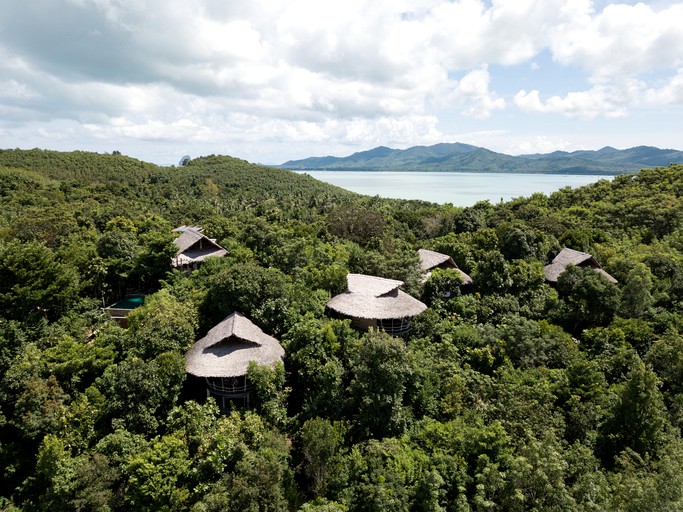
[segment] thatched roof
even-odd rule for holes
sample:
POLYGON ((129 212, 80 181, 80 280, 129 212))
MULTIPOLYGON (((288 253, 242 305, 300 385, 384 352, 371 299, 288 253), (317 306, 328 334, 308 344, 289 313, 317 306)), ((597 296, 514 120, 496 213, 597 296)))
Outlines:
POLYGON ((451 256, 434 251, 423 249, 418 249, 418 255, 420 259, 420 266, 423 271, 428 271, 445 263, 453 268, 458 268, 451 256))
POLYGON ((424 280, 426 281, 431 274, 431 270, 435 268, 448 268, 456 270, 459 274, 462 280, 462 284, 466 285, 470 285, 474 282, 471 277, 460 269, 459 268, 451 256, 434 251, 419 248, 418 253, 420 260, 420 268, 427 273, 424 280))
POLYGON ((390 319, 397 319, 415 316, 421 313, 426 309, 426 305, 399 289, 403 285, 402 281, 358 274, 348 274, 347 279, 348 287, 347 291, 332 298, 327 304, 328 308, 348 317, 383 320, 390 319))
POLYGON ((188 230, 192 230, 197 232, 201 232, 203 231, 203 227, 199 226, 192 226, 182 225, 172 230, 173 232, 177 232, 181 233, 186 231, 188 230))
POLYGON ((587 263, 595 267, 600 267, 596 259, 591 254, 564 247, 555 257, 552 262, 554 264, 561 264, 565 266, 572 264, 578 266, 584 263, 587 263))
POLYGON ((235 312, 211 329, 206 336, 196 342, 186 354, 186 372, 199 377, 233 377, 246 375, 248 366, 251 361, 271 366, 284 358, 284 350, 276 339, 266 334, 249 320, 239 313, 235 312))
POLYGON ((403 281, 359 274, 353 274, 351 273, 347 275, 347 287, 349 292, 377 297, 389 293, 403 285, 403 281))
POLYGON ((197 231, 193 230, 186 230, 181 232, 181 235, 174 240, 174 244, 178 247, 178 253, 181 253, 187 250, 193 245, 202 239, 206 237, 197 231))
POLYGON ((546 279, 550 282, 557 282, 559 277, 568 265, 583 266, 591 267, 603 275, 612 283, 617 283, 618 281, 601 268, 596 259, 590 254, 568 248, 563 248, 559 254, 552 260, 551 264, 545 266, 543 270, 546 279))
POLYGON ((595 271, 605 276, 609 282, 613 284, 617 284, 618 280, 601 268, 596 268, 595 271))
POLYGON ((175 239, 174 242, 178 249, 175 257, 173 260, 173 266, 180 266, 202 261, 209 256, 215 256, 220 257, 226 255, 228 252, 213 240, 200 233, 201 228, 183 226, 174 230, 181 232, 180 236, 175 239))

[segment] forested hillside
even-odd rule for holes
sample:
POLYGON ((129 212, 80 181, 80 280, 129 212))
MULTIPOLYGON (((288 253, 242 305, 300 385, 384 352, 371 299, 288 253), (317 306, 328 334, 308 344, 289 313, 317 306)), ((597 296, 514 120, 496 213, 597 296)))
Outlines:
POLYGON ((459 143, 443 143, 430 146, 417 146, 404 149, 393 149, 383 146, 366 151, 358 152, 346 157, 312 157, 283 163, 278 167, 296 170, 409 171, 439 172, 511 173, 568 174, 583 174, 612 175, 635 172, 645 167, 665 166, 674 163, 683 163, 683 152, 677 150, 643 146, 620 150, 608 146, 596 151, 583 150, 571 152, 557 151, 547 154, 518 155, 514 156, 495 152, 485 148, 459 143))
POLYGON ((162 168, 120 155, 1 150, 0 165, 0 510, 384 511, 683 510, 683 165, 652 169, 583 187, 497 204, 482 203, 466 208, 359 196, 297 174, 221 156, 199 158, 182 167, 162 168), (236 309, 283 343, 285 366, 250 366, 251 408, 221 415, 213 399, 197 403, 187 394, 184 353, 206 331, 236 309), (406 338, 353 331, 349 322, 327 317, 325 302, 345 288, 347 272, 401 279, 405 290, 428 305, 406 338), (171 269, 173 227, 198 225, 229 252, 188 275, 171 269), (544 280, 543 269, 564 246, 592 254, 617 283, 590 269, 570 266, 553 287, 544 280), (448 254, 475 282, 462 287, 457 272, 436 270, 423 286, 416 253, 422 247, 448 254), (148 293, 145 304, 131 313, 129 329, 121 329, 101 309, 129 293, 148 293))

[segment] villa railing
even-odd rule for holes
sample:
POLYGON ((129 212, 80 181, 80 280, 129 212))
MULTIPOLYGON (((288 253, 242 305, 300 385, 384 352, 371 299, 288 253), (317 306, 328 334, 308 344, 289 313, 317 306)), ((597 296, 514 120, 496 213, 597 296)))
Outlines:
POLYGON ((246 379, 239 379, 207 378, 206 380, 207 386, 211 393, 222 396, 232 398, 238 398, 246 396, 250 390, 250 386, 246 383, 246 379))
POLYGON ((393 336, 403 336, 407 335, 410 330, 411 326, 410 319, 397 319, 395 320, 386 320, 380 321, 378 327, 385 332, 393 336))

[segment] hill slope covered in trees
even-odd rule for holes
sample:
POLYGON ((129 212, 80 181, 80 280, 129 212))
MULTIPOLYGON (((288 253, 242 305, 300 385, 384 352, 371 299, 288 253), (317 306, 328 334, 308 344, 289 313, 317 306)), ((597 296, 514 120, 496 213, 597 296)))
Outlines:
POLYGON ((279 167, 292 170, 407 171, 496 173, 586 174, 609 175, 635 172, 645 167, 666 166, 672 163, 683 163, 683 152, 671 149, 662 149, 646 146, 640 146, 623 150, 607 147, 594 151, 587 150, 570 152, 558 151, 547 154, 536 154, 513 156, 462 143, 443 143, 430 146, 417 146, 401 150, 382 146, 366 151, 358 152, 346 157, 312 157, 283 163, 279 167))
POLYGON ((652 169, 583 187, 497 204, 482 203, 466 208, 359 196, 300 175, 221 156, 202 157, 181 168, 161 168, 119 155, 3 150, 0 159, 0 510, 297 510, 308 511, 455 510, 677 510, 683 506, 683 335, 683 165, 652 169), (235 309, 281 340, 285 350, 284 368, 251 367, 252 408, 220 415, 214 401, 194 401, 187 388, 183 356, 189 345, 235 309), (405 340, 378 333, 361 334, 326 314, 325 302, 344 288, 347 271, 404 280, 405 290, 429 304, 405 340), (199 224, 229 252, 189 275, 170 271, 172 227, 199 224), (612 284, 593 271, 574 266, 563 274, 555 288, 546 283, 541 269, 565 246, 593 254, 619 284, 612 284), (449 254, 474 280, 474 288, 461 287, 456 273, 436 270, 423 287, 415 253, 423 247, 449 254), (129 292, 147 292, 146 304, 131 314, 129 330, 120 329, 100 309, 129 292))

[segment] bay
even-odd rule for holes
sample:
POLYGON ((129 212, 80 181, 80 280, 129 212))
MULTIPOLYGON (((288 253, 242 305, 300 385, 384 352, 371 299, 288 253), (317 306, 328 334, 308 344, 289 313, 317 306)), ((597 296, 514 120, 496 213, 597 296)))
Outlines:
POLYGON ((494 203, 520 197, 527 197, 535 193, 549 194, 567 186, 574 188, 596 182, 602 179, 611 180, 614 176, 584 175, 534 174, 469 173, 425 172, 383 172, 361 171, 296 171, 302 174, 307 174, 321 181, 365 195, 404 199, 418 199, 442 204, 450 203, 456 206, 473 206, 476 202, 487 200, 494 203))

